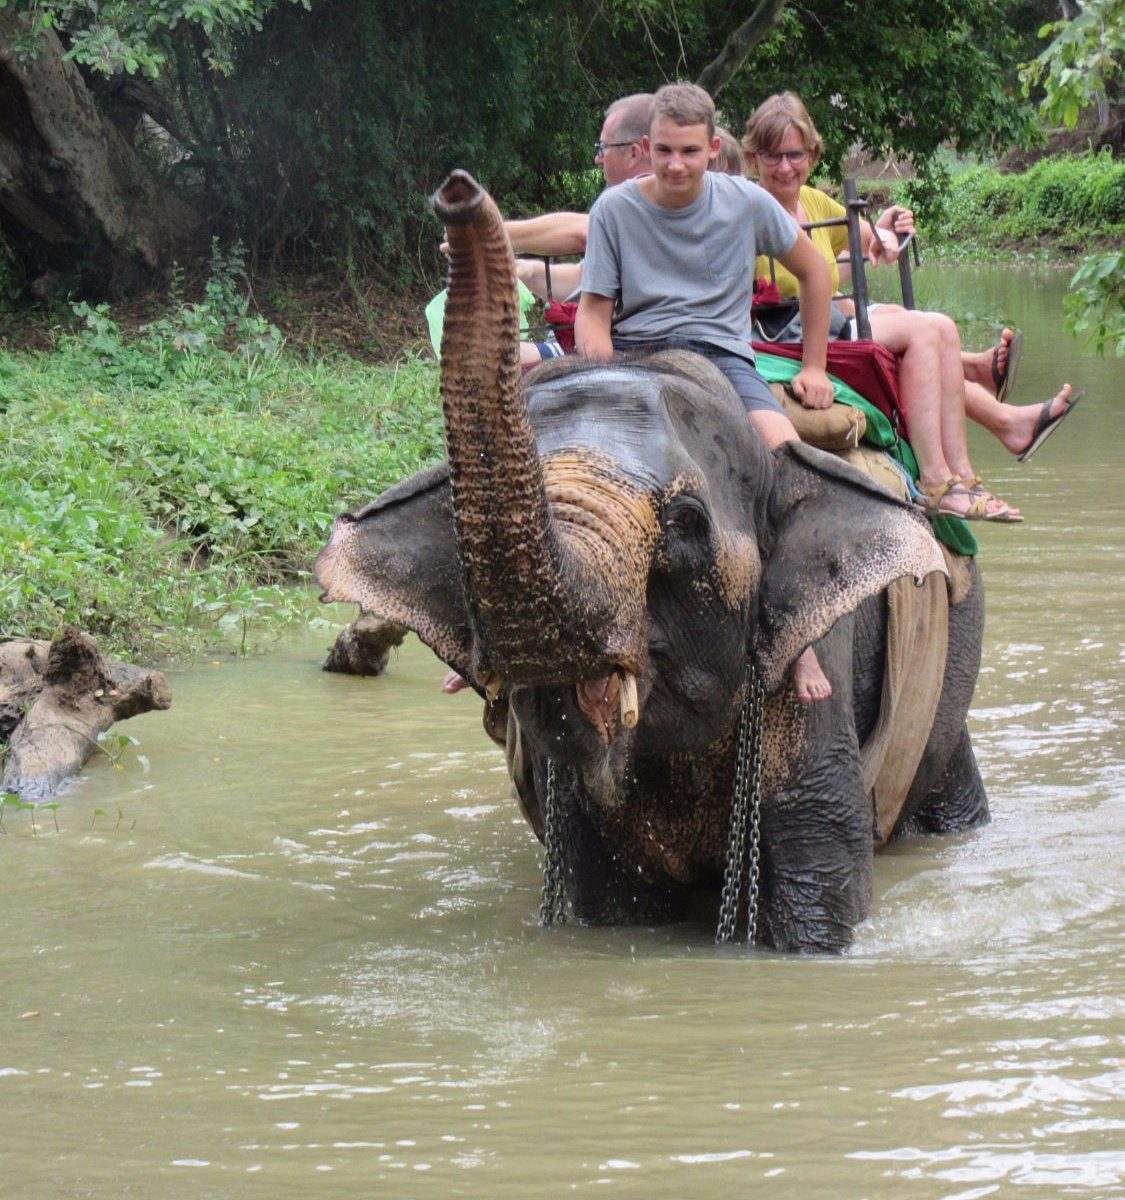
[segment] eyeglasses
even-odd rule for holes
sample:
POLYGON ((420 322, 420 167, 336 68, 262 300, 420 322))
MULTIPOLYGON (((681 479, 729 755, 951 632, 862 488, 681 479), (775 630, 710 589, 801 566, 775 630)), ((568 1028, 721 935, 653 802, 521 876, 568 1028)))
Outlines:
POLYGON ((774 167, 778 166, 783 159, 795 166, 802 164, 808 159, 810 152, 806 149, 797 149, 784 152, 759 152, 758 156, 767 166, 774 167))
POLYGON ((602 157, 607 149, 614 148, 618 148, 633 145, 635 141, 605 142, 599 139, 594 144, 594 158, 602 157))

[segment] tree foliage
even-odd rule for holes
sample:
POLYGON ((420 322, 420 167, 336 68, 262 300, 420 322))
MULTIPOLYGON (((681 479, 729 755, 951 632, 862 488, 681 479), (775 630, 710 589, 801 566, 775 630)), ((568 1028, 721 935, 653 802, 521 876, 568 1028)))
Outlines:
MULTIPOLYGON (((204 254, 211 235, 243 239, 259 262, 315 264, 341 273, 379 271, 399 281, 438 273, 438 231, 424 200, 451 166, 467 166, 515 213, 586 203, 598 186, 591 150, 605 106, 620 94, 650 90, 673 79, 704 79, 715 90, 724 118, 737 131, 762 97, 787 87, 801 92, 827 140, 830 165, 857 143, 926 161, 944 141, 966 149, 998 149, 1031 135, 1030 107, 1018 88, 1017 64, 1029 54, 1028 7, 1044 18, 1047 0, 906 0, 880 7, 856 0, 761 0, 750 10, 721 0, 575 0, 560 5, 529 0, 245 0, 0 0, 0 151, 26 162, 49 138, 28 116, 26 66, 52 42, 123 147, 194 217, 177 222, 204 254)), ((21 204, 0 197, 0 236, 28 279, 66 259, 89 264, 82 282, 93 293, 114 255, 88 246, 104 235, 105 222, 83 194, 83 176, 72 172, 66 183, 79 214, 59 223, 49 173, 65 156, 49 145, 19 184, 21 204)), ((184 247, 144 255, 143 269, 159 274, 184 247)))
MULTIPOLYGON (((1087 0, 1073 18, 1043 26, 1039 36, 1053 38, 1044 51, 1023 70, 1025 90, 1040 82, 1046 92, 1039 107, 1046 118, 1074 128, 1082 111, 1107 100, 1110 91, 1120 83, 1125 36, 1125 0, 1087 0)), ((1072 280, 1065 306, 1068 326, 1075 334, 1089 336, 1100 355, 1110 346, 1118 357, 1125 355, 1125 254, 1116 249, 1110 253, 1089 255, 1080 265, 1072 280)))
POLYGON ((1041 85, 1046 91, 1040 109, 1048 121, 1074 129, 1081 112, 1103 100, 1120 75, 1125 44, 1125 0, 1087 0, 1074 18, 1045 24, 1039 31, 1040 38, 1051 38, 1049 45, 1022 70, 1025 93, 1029 93, 1034 85, 1041 85))

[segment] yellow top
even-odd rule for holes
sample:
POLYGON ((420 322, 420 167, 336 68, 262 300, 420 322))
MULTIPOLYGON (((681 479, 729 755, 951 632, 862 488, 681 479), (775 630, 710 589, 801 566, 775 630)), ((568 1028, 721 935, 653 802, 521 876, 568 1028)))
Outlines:
MULTIPOLYGON (((848 248, 847 225, 820 227, 810 231, 809 235, 829 265, 834 295, 839 290, 839 271, 836 262, 836 256, 848 248)), ((800 203, 809 222, 846 216, 846 209, 822 191, 806 185, 800 189, 800 203)), ((774 264, 775 281, 782 297, 798 297, 799 288, 797 279, 776 260, 774 264)), ((755 277, 771 278, 770 259, 762 254, 756 259, 755 277)))

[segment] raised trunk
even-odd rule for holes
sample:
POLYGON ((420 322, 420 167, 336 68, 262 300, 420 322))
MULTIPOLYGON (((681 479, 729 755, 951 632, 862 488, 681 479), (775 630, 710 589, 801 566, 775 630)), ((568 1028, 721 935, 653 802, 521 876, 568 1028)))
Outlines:
POLYGON ((495 204, 464 171, 453 172, 434 197, 434 207, 447 226, 450 270, 441 359, 441 386, 459 552, 469 610, 480 636, 475 667, 479 679, 528 684, 561 683, 603 675, 620 663, 635 671, 636 641, 620 631, 620 606, 612 594, 605 563, 592 546, 553 521, 542 467, 520 385, 518 310, 513 254, 495 204))

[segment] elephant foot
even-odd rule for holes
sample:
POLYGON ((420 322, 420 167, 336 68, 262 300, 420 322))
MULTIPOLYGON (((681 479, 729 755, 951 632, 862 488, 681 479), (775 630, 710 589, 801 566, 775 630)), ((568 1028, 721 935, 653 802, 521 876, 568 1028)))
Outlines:
POLYGON ((821 667, 813 649, 809 646, 797 660, 793 667, 790 678, 793 689, 799 703, 808 704, 829 698, 832 693, 831 684, 821 667))

